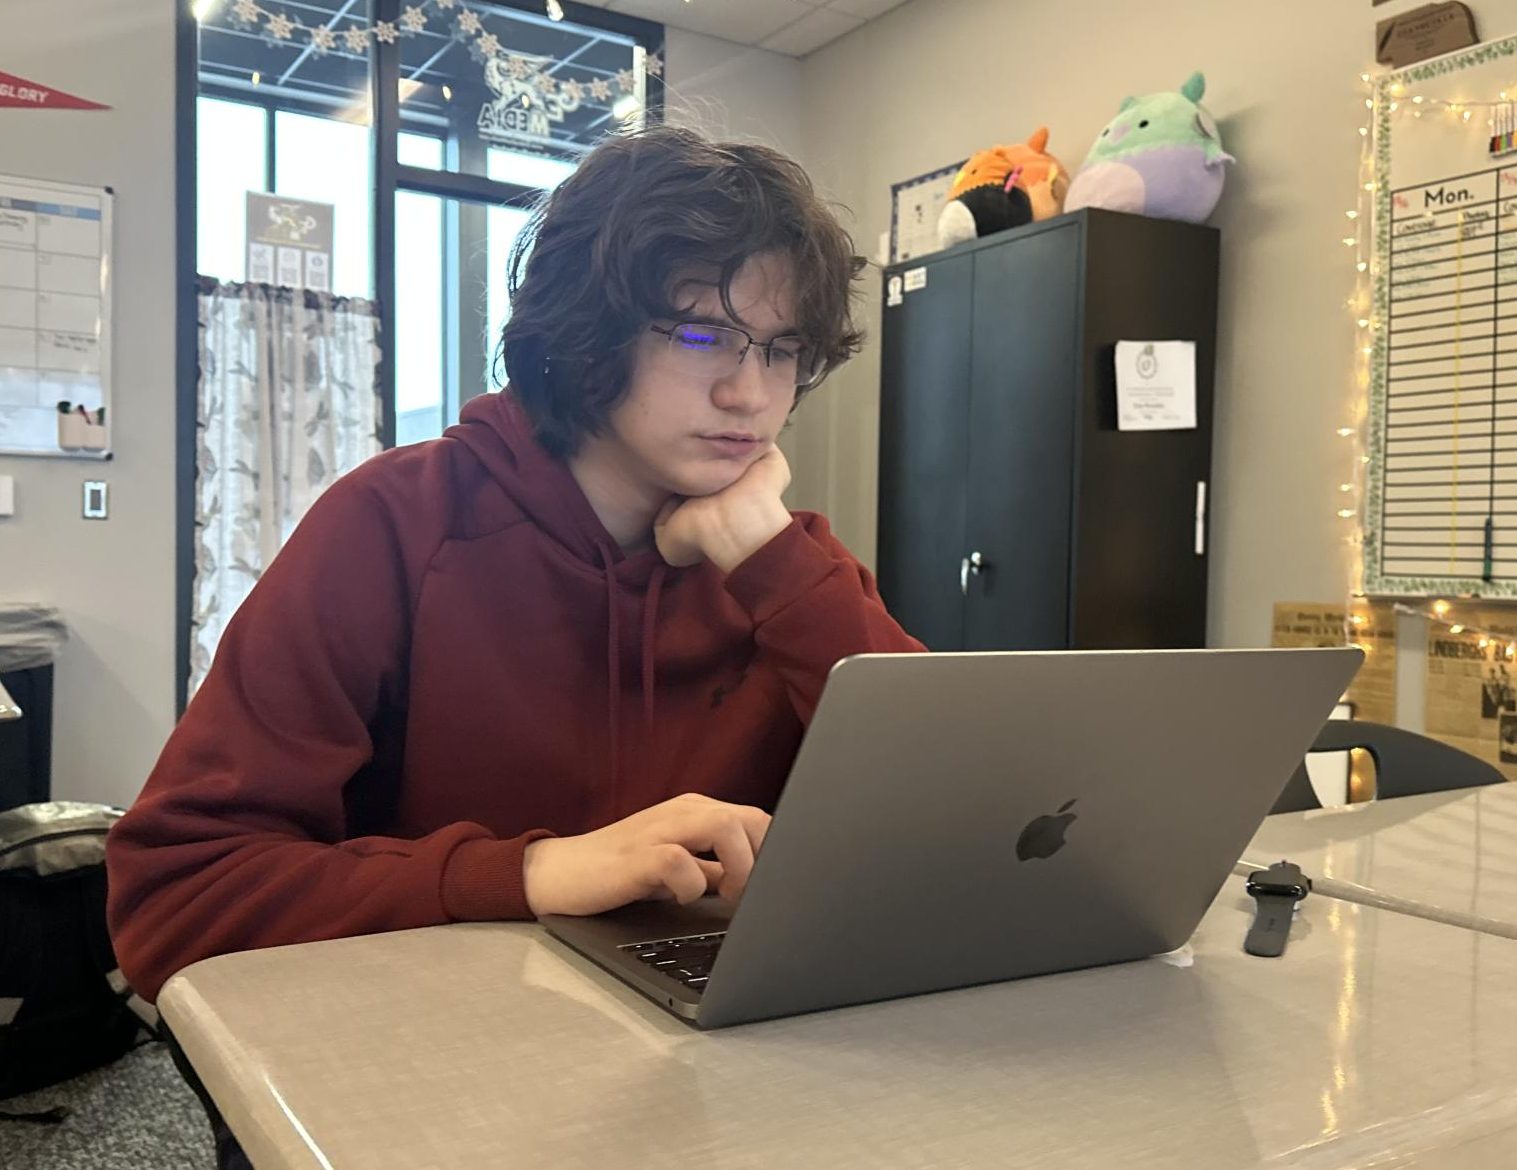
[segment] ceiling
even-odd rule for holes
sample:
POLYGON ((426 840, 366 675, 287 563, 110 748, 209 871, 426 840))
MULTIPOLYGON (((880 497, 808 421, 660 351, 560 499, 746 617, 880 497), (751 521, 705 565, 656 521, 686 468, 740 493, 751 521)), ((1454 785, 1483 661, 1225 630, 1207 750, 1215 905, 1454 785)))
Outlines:
POLYGON ((793 56, 803 56, 905 2, 901 0, 580 0, 588 4, 682 29, 793 56))

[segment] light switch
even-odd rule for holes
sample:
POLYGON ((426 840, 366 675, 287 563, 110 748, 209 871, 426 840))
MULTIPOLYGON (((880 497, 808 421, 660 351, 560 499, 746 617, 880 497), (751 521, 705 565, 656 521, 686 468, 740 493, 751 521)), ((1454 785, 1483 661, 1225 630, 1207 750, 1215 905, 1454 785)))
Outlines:
POLYGON ((104 520, 108 518, 108 484, 103 481, 85 481, 83 485, 83 518, 91 520, 104 520))
POLYGON ((9 517, 15 515, 15 483, 13 475, 0 476, 0 517, 9 517))

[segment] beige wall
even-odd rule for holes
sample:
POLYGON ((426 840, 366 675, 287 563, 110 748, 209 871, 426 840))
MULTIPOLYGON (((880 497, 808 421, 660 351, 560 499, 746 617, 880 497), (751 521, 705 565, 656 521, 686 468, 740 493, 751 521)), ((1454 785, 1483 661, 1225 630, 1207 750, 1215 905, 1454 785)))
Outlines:
POLYGON ((54 793, 61 798, 125 802, 134 798, 173 723, 175 545, 174 536, 174 4, 167 0, 6 0, 0 3, 0 68, 114 107, 102 112, 0 110, 0 172, 115 188, 114 462, 103 464, 57 459, 0 457, 0 473, 16 478, 17 516, 0 520, 0 600, 34 600, 60 607, 73 634, 55 668, 54 793), (110 484, 110 520, 90 523, 81 519, 81 484, 95 477, 110 484))
MULTIPOLYGON (((1354 197, 1363 99, 1358 75, 1372 66, 1374 21, 1417 4, 1284 0, 1264 6, 1235 0, 1163 0, 1143 6, 1096 0, 1038 4, 985 0, 914 0, 804 60, 805 155, 817 179, 855 210, 858 243, 871 256, 889 217, 889 185, 1048 124, 1053 153, 1075 168, 1123 95, 1176 87, 1196 68, 1208 75, 1207 105, 1220 120, 1226 148, 1238 158, 1216 219, 1223 238, 1214 470, 1210 642, 1227 646, 1266 644, 1274 600, 1341 599, 1348 587, 1348 551, 1334 496, 1351 463, 1347 447, 1333 432, 1351 412, 1353 327, 1344 308, 1355 277, 1340 242, 1354 197)), ((859 555, 872 560, 875 542, 878 346, 872 344, 858 362, 821 390, 797 423, 798 505, 822 508, 859 555)), ((1517 31, 1517 0, 1471 0, 1487 39, 1517 31)), ((880 315, 877 280, 870 280, 868 322, 877 335, 880 315)))
POLYGON ((670 28, 666 30, 666 116, 671 123, 693 126, 714 136, 764 142, 799 157, 803 154, 805 127, 801 103, 801 60, 714 38, 670 28))

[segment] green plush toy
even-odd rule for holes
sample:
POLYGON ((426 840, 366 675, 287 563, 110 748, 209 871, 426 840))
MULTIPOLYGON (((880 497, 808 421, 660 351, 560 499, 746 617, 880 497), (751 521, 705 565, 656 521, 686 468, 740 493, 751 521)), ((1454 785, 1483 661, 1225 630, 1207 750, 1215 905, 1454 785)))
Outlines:
POLYGON ((1067 211, 1093 207, 1202 223, 1213 212, 1223 190, 1226 164, 1236 161, 1223 150, 1216 123, 1199 101, 1205 92, 1205 77, 1198 71, 1176 92, 1163 92, 1124 100, 1117 116, 1104 128, 1071 185, 1064 205, 1067 211))

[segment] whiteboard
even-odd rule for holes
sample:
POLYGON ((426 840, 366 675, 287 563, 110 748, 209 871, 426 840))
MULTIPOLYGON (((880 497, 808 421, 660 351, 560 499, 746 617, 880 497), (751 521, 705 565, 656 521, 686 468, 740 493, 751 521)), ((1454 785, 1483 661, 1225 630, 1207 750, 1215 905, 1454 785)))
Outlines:
POLYGON ((112 196, 111 190, 0 175, 0 454, 11 454, 109 458, 113 413, 110 392, 111 368, 112 196))

